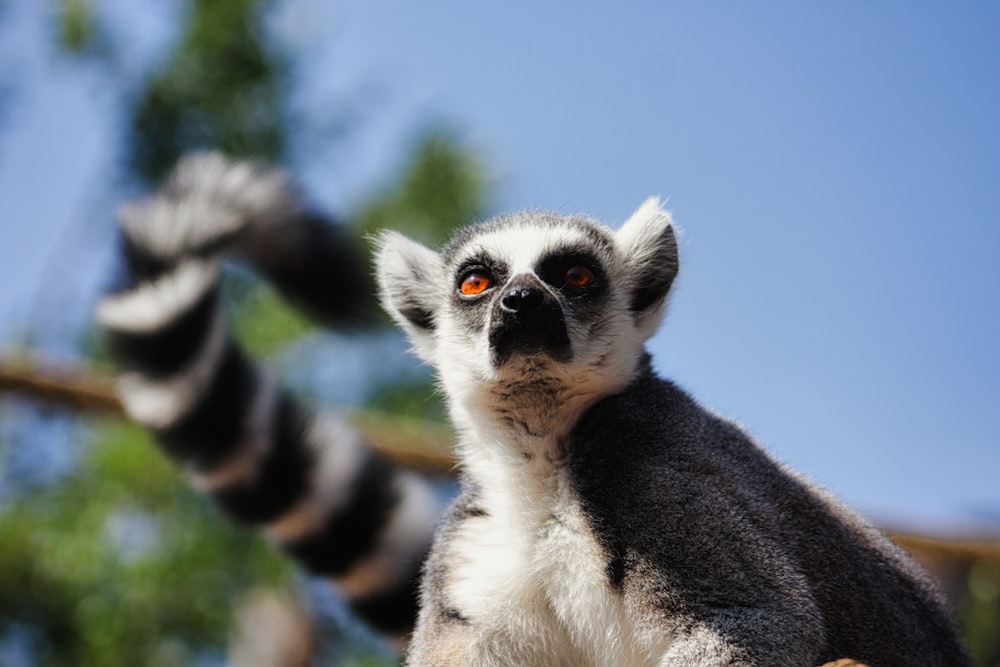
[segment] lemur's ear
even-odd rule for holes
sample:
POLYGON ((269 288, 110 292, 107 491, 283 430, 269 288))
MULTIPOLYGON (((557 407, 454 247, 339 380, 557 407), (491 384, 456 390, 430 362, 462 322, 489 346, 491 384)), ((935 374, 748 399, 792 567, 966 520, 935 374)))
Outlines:
POLYGON ((435 326, 435 312, 438 306, 435 287, 441 276, 441 264, 439 255, 427 247, 393 231, 384 231, 377 237, 376 270, 382 304, 388 313, 408 334, 418 354, 427 361, 432 361, 435 326))
POLYGON ((635 315, 640 329, 651 335, 659 323, 667 295, 679 268, 678 247, 671 214, 663 208, 659 198, 651 197, 642 204, 616 233, 616 244, 631 274, 631 309, 635 315))

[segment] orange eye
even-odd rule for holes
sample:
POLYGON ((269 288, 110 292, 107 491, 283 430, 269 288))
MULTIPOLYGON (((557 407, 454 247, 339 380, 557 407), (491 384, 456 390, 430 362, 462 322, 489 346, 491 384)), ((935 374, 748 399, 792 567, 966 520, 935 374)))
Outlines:
POLYGON ((483 293, 492 286, 493 281, 489 276, 482 272, 474 271, 466 275, 462 280, 460 286, 460 291, 463 295, 470 296, 474 296, 483 293))
POLYGON ((566 270, 564 275, 564 279, 568 285, 579 287, 584 287, 590 285, 594 279, 594 275, 592 271, 584 266, 579 265, 575 265, 566 270))

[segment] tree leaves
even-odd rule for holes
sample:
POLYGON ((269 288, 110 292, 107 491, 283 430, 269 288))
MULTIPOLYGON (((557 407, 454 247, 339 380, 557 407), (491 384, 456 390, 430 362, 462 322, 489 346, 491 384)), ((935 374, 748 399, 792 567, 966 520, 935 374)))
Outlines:
POLYGON ((148 185, 160 181, 182 154, 195 150, 215 149, 232 156, 245 156, 278 163, 285 157, 287 106, 291 60, 267 41, 261 22, 261 14, 268 3, 257 0, 197 0, 191 3, 180 43, 165 65, 153 74, 147 86, 138 96, 130 121, 128 164, 130 171, 148 185))

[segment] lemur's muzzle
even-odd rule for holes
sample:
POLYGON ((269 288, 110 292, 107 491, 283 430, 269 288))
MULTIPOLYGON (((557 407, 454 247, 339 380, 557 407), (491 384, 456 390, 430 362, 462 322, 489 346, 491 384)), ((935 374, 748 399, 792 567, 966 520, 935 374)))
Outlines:
POLYGON ((503 365, 511 356, 546 353, 558 361, 568 361, 572 355, 563 312, 556 296, 532 274, 524 274, 515 277, 504 287, 494 305, 491 320, 489 339, 494 366, 503 365))

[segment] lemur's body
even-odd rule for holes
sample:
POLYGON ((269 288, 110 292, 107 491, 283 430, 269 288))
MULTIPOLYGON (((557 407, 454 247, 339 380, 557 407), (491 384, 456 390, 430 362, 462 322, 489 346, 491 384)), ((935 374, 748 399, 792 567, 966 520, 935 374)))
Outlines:
POLYGON ((528 212, 464 230, 438 254, 392 233, 384 236, 378 270, 385 304, 410 335, 418 352, 437 368, 458 430, 464 490, 438 535, 425 574, 420 618, 410 657, 412 665, 803 666, 850 656, 872 665, 968 665, 940 597, 917 567, 882 535, 834 499, 778 465, 736 425, 708 411, 652 372, 642 345, 658 326, 678 262, 670 216, 650 199, 615 233, 585 218, 528 212))
MULTIPOLYGON (((642 346, 658 325, 678 263, 670 217, 651 199, 616 233, 586 218, 534 213, 505 217, 462 231, 439 254, 391 232, 381 238, 377 270, 385 306, 409 334, 417 352, 436 367, 458 433, 463 489, 440 527, 424 570, 419 618, 407 659, 410 665, 638 666, 814 665, 848 655, 872 665, 968 665, 944 604, 931 583, 901 551, 832 497, 778 465, 736 425, 702 408, 675 386, 655 376, 642 346)), ((367 548, 341 571, 341 578, 379 589, 363 562, 410 563, 423 545, 429 520, 418 482, 407 481, 405 498, 368 532, 368 542, 384 545, 374 560, 367 548), (406 518, 422 525, 403 531, 406 518), (424 507, 407 517, 403 506, 424 507)), ((325 493, 338 520, 306 523, 278 516, 319 516, 289 507, 251 520, 271 526, 288 524, 333 546, 338 526, 358 531, 348 512, 365 512, 357 496, 356 465, 338 473, 330 465, 325 492, 318 481, 299 498, 310 507, 325 493)), ((231 474, 214 474, 216 497, 233 484, 231 474)), ((216 458, 208 469, 241 470, 216 458)), ((403 476, 380 463, 384 481, 403 476)), ((393 567, 388 572, 400 583, 407 568, 393 567)), ((266 472, 255 490, 265 495, 266 472)), ((241 185, 261 194, 253 179, 241 185)))

